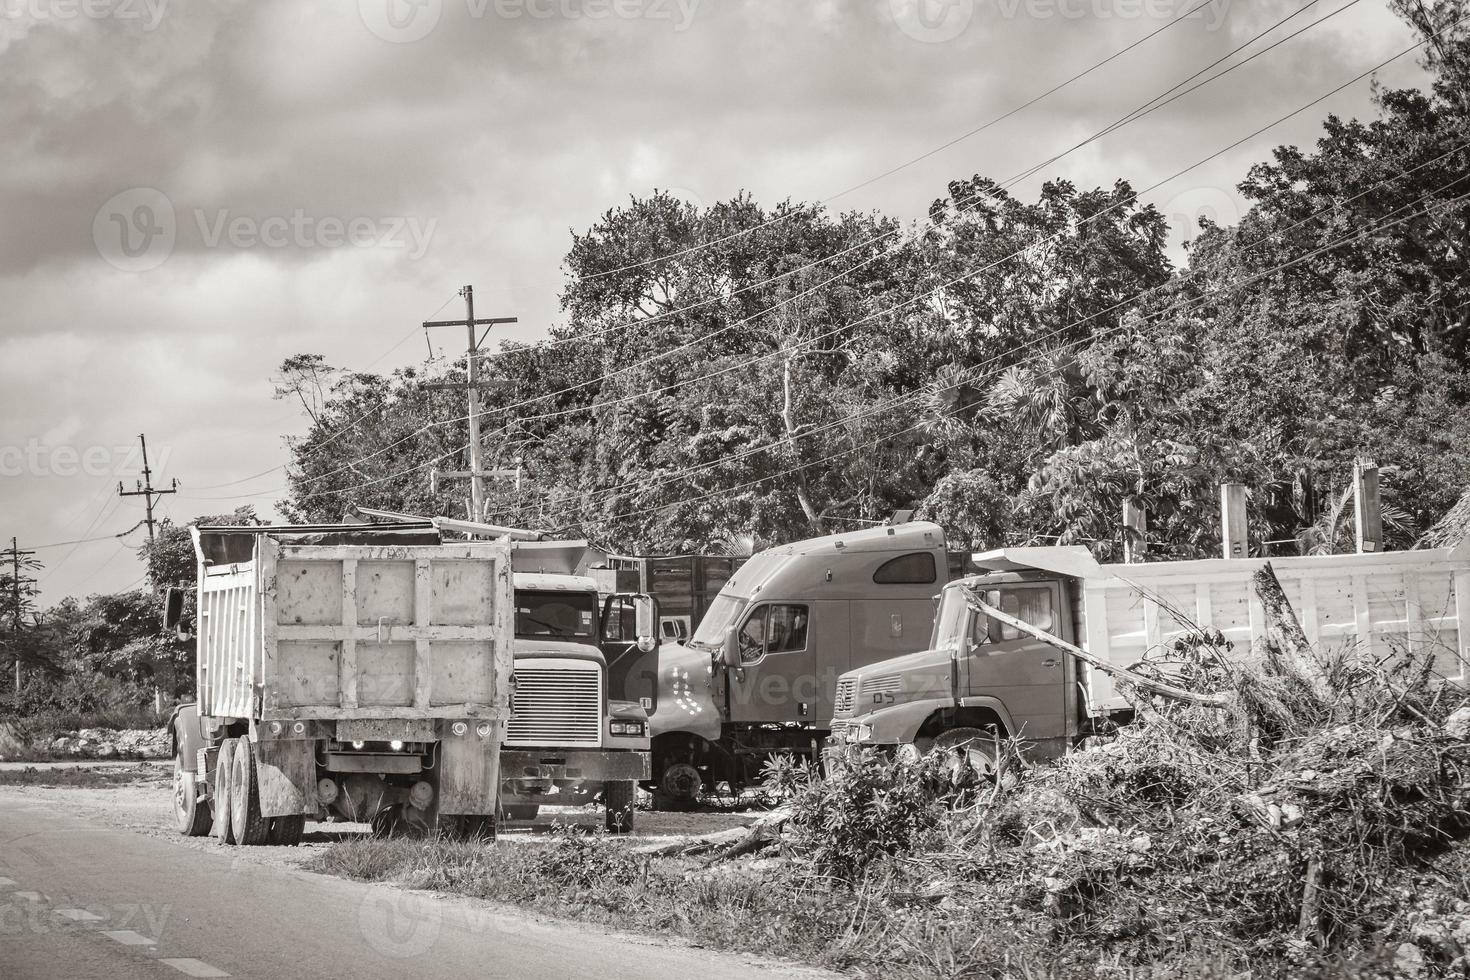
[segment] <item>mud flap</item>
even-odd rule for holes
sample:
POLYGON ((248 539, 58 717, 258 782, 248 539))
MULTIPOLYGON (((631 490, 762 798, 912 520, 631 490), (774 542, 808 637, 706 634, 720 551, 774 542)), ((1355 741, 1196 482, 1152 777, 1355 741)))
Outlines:
POLYGON ((261 814, 265 817, 293 816, 299 814, 315 814, 317 807, 315 792, 315 762, 313 742, 309 740, 263 740, 256 743, 257 753, 257 780, 261 814))
POLYGON ((494 815, 497 809, 499 774, 499 752, 494 750, 500 743, 504 723, 496 722, 490 736, 482 739, 472 731, 463 737, 448 735, 440 741, 438 813, 448 815, 494 815))

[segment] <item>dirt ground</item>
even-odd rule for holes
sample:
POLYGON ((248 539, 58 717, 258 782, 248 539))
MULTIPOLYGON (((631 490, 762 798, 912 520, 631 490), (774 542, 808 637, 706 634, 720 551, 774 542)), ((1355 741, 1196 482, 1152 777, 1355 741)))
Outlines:
MULTIPOLYGON (((218 842, 209 838, 186 838, 176 834, 172 824, 172 763, 136 763, 80 764, 55 763, 0 766, 0 795, 14 795, 43 801, 60 810, 147 835, 168 838, 183 846, 218 847, 218 842)), ((759 817, 759 812, 708 812, 662 813, 638 810, 632 837, 653 841, 712 832, 747 825, 759 817)), ((297 865, 328 844, 368 833, 366 824, 308 822, 300 848, 240 848, 242 859, 297 865)), ((594 832, 602 830, 604 817, 600 806, 581 807, 546 807, 533 822, 512 822, 502 827, 500 839, 509 843, 544 841, 557 825, 572 825, 594 832)))

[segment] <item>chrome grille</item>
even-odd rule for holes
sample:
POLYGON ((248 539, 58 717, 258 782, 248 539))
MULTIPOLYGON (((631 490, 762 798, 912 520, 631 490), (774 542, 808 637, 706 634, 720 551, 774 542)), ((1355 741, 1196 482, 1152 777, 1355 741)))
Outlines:
POLYGON ((846 715, 851 713, 855 703, 857 688, 857 680, 853 678, 843 678, 838 681, 834 697, 834 715, 846 715))
POLYGON ((601 669, 597 664, 578 660, 538 660, 530 664, 516 666, 511 719, 508 724, 505 744, 531 746, 600 746, 603 720, 601 669))

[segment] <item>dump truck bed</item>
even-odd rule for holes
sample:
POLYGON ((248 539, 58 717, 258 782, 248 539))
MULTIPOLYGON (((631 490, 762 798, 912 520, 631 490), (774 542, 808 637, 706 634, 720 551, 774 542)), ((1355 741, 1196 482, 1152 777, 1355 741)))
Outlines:
POLYGON ((199 554, 197 643, 200 711, 208 716, 259 719, 390 719, 478 718, 497 721, 508 717, 513 629, 511 546, 507 543, 408 544, 303 544, 289 536, 255 533, 251 559, 242 563, 238 540, 224 560, 195 534, 199 554))
MULTIPOLYGON (((1085 624, 1078 630, 1088 650, 1124 667, 1162 653, 1173 640, 1189 633, 1195 624, 1218 629, 1234 644, 1234 656, 1248 656, 1253 638, 1264 635, 1265 617, 1250 578, 1268 559, 1308 638, 1321 651, 1353 645, 1385 659, 1411 650, 1433 656, 1433 670, 1443 679, 1463 685, 1470 656, 1470 620, 1470 547, 1369 554, 1099 565, 1079 578, 1085 624)), ((1094 710, 1104 711, 1127 706, 1104 671, 1092 669, 1090 673, 1090 698, 1094 710)))

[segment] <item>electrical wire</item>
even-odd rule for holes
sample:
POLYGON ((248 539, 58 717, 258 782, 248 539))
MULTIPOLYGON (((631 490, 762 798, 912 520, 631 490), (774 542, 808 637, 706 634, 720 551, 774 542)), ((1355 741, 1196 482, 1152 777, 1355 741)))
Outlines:
MULTIPOLYGON (((589 518, 556 528, 552 533, 558 534, 589 524, 594 525, 646 515, 760 485, 777 478, 831 462, 863 449, 880 446, 883 442, 930 424, 931 420, 925 419, 899 430, 836 452, 822 458, 762 476, 758 479, 730 487, 723 487, 699 495, 605 517, 589 518)), ((1410 220, 1425 216, 1428 212, 1406 216, 1395 221, 1372 228, 1351 232, 1335 242, 1312 250, 1291 260, 1226 287, 1226 291, 1234 291, 1268 276, 1285 270, 1338 247, 1364 238, 1371 233, 1381 232, 1410 220)), ((1470 191, 1438 204, 1447 207, 1470 200, 1470 191)), ((978 404, 977 400, 939 414, 944 417, 978 404)), ((1443 186, 1449 186, 1466 178, 1462 176, 1443 186)), ((1418 203, 1430 195, 1425 195, 1410 204, 1418 203)), ((1203 303, 1206 297, 1201 296, 1195 302, 1203 303)), ((1114 333, 1124 325, 1109 329, 1114 333)), ((1400 212, 1402 206, 1389 214, 1400 212)))
MULTIPOLYGON (((1362 73, 1344 82, 1318 98, 1284 115, 1218 151, 1158 182, 1082 220, 1081 224, 1096 220, 1124 206, 1135 202, 1142 196, 1168 183, 1250 140, 1303 111, 1317 105, 1351 85, 1367 77, 1393 61, 1428 43, 1432 36, 1409 47, 1362 73)), ((826 338, 912 305, 920 300, 930 298, 960 282, 993 268, 1003 262, 1024 254, 1031 249, 1055 240, 1064 233, 1059 232, 1039 242, 1035 242, 978 270, 974 270, 940 285, 922 296, 915 297, 879 312, 798 342, 788 347, 780 348, 749 363, 758 363, 788 354, 826 338)), ((666 393, 699 381, 710 380, 732 372, 748 365, 736 365, 729 368, 704 375, 681 380, 654 390, 632 394, 615 399, 538 415, 524 416, 514 420, 509 424, 523 424, 527 422, 560 417, 585 411, 597 411, 643 398, 666 393)), ((642 367, 647 363, 673 354, 707 340, 712 335, 660 353, 639 363, 608 374, 601 378, 579 383, 559 391, 541 395, 492 410, 496 412, 508 412, 516 408, 561 395, 642 367)), ((468 415, 429 423, 373 453, 369 454, 326 473, 306 478, 305 483, 317 482, 351 469, 437 427, 467 421, 468 415)), ((715 332, 720 333, 750 321, 764 314, 767 310, 735 322, 715 332)), ((241 496, 262 496, 291 491, 291 486, 279 488, 241 496)), ((829 280, 792 298, 798 299, 833 281, 829 280)), ((1163 102, 1145 111, 1131 116, 1134 120, 1167 103, 1163 102)), ((1436 35, 1466 19, 1462 17, 1440 29, 1436 35)), ((1308 26, 1314 26, 1328 18, 1324 17, 1308 26)), ((508 425, 499 430, 502 434, 508 430, 508 425)), ((883 253, 879 253, 868 260, 873 261, 883 253)), ((1350 3, 1334 13, 1346 8, 1350 3)), ((1264 53, 1256 53, 1252 58, 1264 53)), ((1312 4, 1318 0, 1309 0, 1312 4)))

